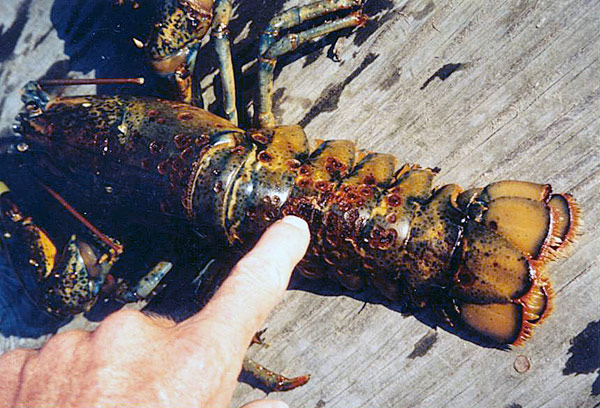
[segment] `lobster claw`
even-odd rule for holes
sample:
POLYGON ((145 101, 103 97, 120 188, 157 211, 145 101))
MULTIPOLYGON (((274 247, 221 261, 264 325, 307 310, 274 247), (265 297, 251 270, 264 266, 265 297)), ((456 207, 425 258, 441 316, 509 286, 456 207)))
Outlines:
POLYGON ((490 185, 479 191, 467 191, 459 196, 459 203, 466 206, 467 218, 463 234, 461 258, 455 271, 453 292, 459 320, 477 332, 499 343, 517 345, 529 338, 534 327, 547 317, 552 307, 553 294, 550 282, 544 271, 547 262, 559 256, 573 239, 577 229, 579 208, 568 194, 551 194, 550 186, 518 181, 502 181, 490 185))
POLYGON ((95 303, 108 274, 120 255, 120 247, 113 243, 117 249, 109 248, 92 234, 85 241, 72 234, 63 252, 59 257, 56 245, 50 235, 29 216, 25 215, 13 201, 10 188, 0 180, 0 221, 4 243, 8 249, 12 265, 24 287, 31 296, 33 301, 40 304, 45 311, 55 316, 69 317, 75 314, 90 310, 95 303))
POLYGON ((208 31, 212 18, 211 1, 203 1, 168 0, 163 2, 153 26, 153 31, 144 46, 151 65, 157 74, 161 76, 171 78, 177 87, 177 98, 187 103, 192 103, 194 97, 192 83, 194 68, 197 54, 202 39, 208 31))
POLYGON ((43 283, 45 296, 44 303, 47 311, 53 314, 68 316, 83 312, 89 311, 96 302, 107 275, 117 259, 116 254, 99 253, 98 249, 83 241, 73 234, 70 238, 54 271, 43 283))

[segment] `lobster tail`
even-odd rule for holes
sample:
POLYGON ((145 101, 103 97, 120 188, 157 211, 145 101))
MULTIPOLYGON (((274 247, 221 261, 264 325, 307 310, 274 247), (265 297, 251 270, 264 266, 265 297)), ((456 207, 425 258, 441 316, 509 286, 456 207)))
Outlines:
POLYGON ((551 194, 550 186, 518 181, 503 181, 491 184, 482 190, 468 190, 458 198, 468 216, 463 231, 461 259, 454 275, 455 302, 460 320, 478 332, 500 343, 520 344, 530 337, 533 327, 540 322, 551 312, 553 293, 544 265, 562 253, 575 236, 579 219, 579 209, 572 197, 566 194, 551 194))

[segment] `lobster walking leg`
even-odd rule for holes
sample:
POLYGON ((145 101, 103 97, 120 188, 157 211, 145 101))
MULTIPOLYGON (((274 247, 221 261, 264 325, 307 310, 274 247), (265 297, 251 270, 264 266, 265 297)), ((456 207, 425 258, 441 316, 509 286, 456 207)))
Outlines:
POLYGON ((120 284, 116 292, 115 298, 121 302, 128 303, 144 300, 149 301, 154 295, 163 279, 172 268, 174 264, 164 261, 159 262, 131 288, 123 281, 120 284))
POLYGON ((231 0, 216 0, 214 8, 214 16, 211 34, 214 39, 215 48, 219 62, 220 75, 223 92, 223 106, 225 115, 228 120, 237 126, 238 122, 238 117, 236 105, 235 86, 233 67, 228 26, 232 11, 231 0))
POLYGON ((292 378, 288 378, 274 372, 264 367, 246 356, 243 361, 243 370, 257 380, 266 388, 273 391, 288 391, 306 384, 310 378, 310 374, 292 378))
POLYGON ((257 115, 258 121, 261 127, 272 127, 276 124, 272 110, 273 74, 275 65, 278 57, 295 49, 299 46, 311 40, 345 28, 360 26, 365 23, 366 17, 360 10, 343 18, 337 19, 297 33, 290 33, 279 39, 280 31, 290 29, 298 26, 305 22, 333 12, 360 6, 363 0, 323 0, 303 6, 294 7, 279 14, 272 19, 260 38, 259 43, 259 89, 257 115))

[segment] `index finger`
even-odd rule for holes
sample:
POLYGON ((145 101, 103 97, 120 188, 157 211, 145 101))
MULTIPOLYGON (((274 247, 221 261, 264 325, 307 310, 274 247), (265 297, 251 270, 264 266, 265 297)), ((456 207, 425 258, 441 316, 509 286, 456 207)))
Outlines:
POLYGON ((182 323, 188 329, 201 335, 205 340, 207 332, 223 346, 224 341, 230 350, 240 354, 240 361, 254 335, 261 327, 268 314, 280 299, 286 289, 294 267, 303 257, 307 249, 310 237, 307 223, 298 217, 288 216, 272 225, 263 235, 254 248, 239 261, 212 299, 201 312, 182 323))

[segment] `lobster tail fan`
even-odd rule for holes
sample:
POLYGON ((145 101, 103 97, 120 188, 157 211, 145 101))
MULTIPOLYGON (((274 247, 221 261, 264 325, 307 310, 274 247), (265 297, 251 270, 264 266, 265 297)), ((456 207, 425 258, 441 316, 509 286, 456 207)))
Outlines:
POLYGON ((465 226, 462 260, 456 274, 457 307, 461 321, 481 334, 503 344, 519 345, 529 338, 534 327, 550 314, 552 306, 553 293, 549 279, 545 272, 545 265, 563 253, 575 237, 579 221, 579 209, 573 198, 566 194, 551 194, 551 186, 517 181, 502 181, 490 185, 480 191, 464 192, 470 196, 459 198, 459 202, 465 203, 468 220, 465 226), (500 271, 495 265, 508 265, 507 260, 512 258, 514 266, 500 271), (492 281, 495 287, 506 289, 504 291, 488 290, 492 281))

